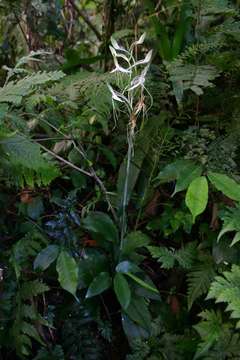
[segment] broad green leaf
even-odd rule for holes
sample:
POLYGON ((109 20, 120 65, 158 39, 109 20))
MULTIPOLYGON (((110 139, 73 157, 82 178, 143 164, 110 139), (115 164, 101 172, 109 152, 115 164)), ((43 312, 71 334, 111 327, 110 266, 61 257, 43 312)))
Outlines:
POLYGON ((92 297, 100 294, 106 290, 111 286, 111 280, 110 276, 108 272, 102 272, 94 278, 94 279, 90 285, 86 294, 86 298, 90 298, 92 297))
POLYGON ((207 205, 208 199, 208 184, 207 180, 205 176, 201 176, 193 180, 189 186, 186 195, 185 201, 187 206, 191 212, 193 217, 193 221, 194 223, 196 217, 204 211, 207 205))
POLYGON ((216 188, 216 189, 220 191, 225 195, 230 198, 237 201, 240 201, 240 184, 236 183, 236 181, 235 181, 226 175, 224 174, 209 172, 208 177, 211 182, 216 188))
POLYGON ((128 254, 132 253, 135 249, 148 245, 150 240, 149 237, 140 231, 135 231, 133 232, 128 234, 126 238, 124 239, 122 251, 123 254, 128 254))
POLYGON ((177 179, 179 173, 182 167, 184 167, 186 163, 186 160, 177 160, 165 166, 159 173, 155 180, 158 183, 156 184, 160 184, 173 181, 177 179))
POLYGON ((92 233, 93 237, 95 236, 96 239, 99 240, 103 239, 110 242, 117 242, 118 240, 118 233, 117 229, 112 220, 107 214, 100 212, 92 212, 88 214, 88 215, 83 221, 83 225, 85 229, 92 233))
POLYGON ((190 162, 186 162, 185 164, 180 170, 177 177, 177 180, 174 192, 172 196, 173 196, 178 192, 182 191, 188 188, 189 184, 196 178, 200 176, 201 176, 202 170, 202 166, 198 165, 195 164, 190 162))
POLYGON ((127 160, 128 156, 126 156, 120 167, 118 175, 117 186, 117 201, 120 212, 123 210, 123 204, 126 200, 127 205, 138 180, 139 176, 141 172, 143 163, 149 151, 152 139, 153 134, 158 130, 159 124, 165 122, 165 117, 162 118, 161 115, 158 117, 158 121, 146 121, 144 127, 138 133, 135 140, 134 151, 131 161, 130 165, 128 182, 126 191, 127 190, 126 198, 124 201, 124 192, 126 184, 127 164, 127 160), (142 144, 144 144, 144 149, 142 145, 142 144))
POLYGON ((112 166, 114 169, 115 171, 117 167, 117 160, 115 154, 106 146, 102 146, 104 145, 100 146, 99 145, 99 149, 103 154, 112 166))
POLYGON ((34 270, 39 270, 43 271, 47 269, 56 259, 59 253, 59 247, 56 245, 49 245, 38 254, 34 262, 34 270))
POLYGON ((126 313, 122 312, 121 316, 123 329, 127 337, 130 341, 137 338, 141 338, 145 339, 149 337, 149 333, 142 327, 141 327, 129 317, 126 313))
POLYGON ((158 294, 159 293, 157 289, 146 282, 138 277, 128 272, 127 274, 126 272, 126 275, 133 279, 137 284, 146 289, 158 294))
POLYGON ((131 291, 128 283, 125 277, 121 273, 117 273, 114 278, 114 290, 118 300, 122 307, 122 308, 127 309, 129 305, 131 298, 131 291))
POLYGON ((91 249, 86 248, 85 251, 85 257, 79 260, 79 281, 78 288, 88 288, 89 286, 93 280, 99 273, 108 271, 109 267, 108 259, 105 254, 100 253, 94 249, 89 248, 91 249))
POLYGON ((56 269, 58 273, 58 279, 60 284, 62 288, 69 292, 73 295, 76 296, 76 292, 78 283, 78 267, 75 260, 69 253, 64 250, 62 250, 58 257, 57 262, 56 269))
POLYGON ((42 201, 41 197, 37 197, 33 199, 27 207, 27 212, 28 216, 34 220, 37 220, 41 215, 44 211, 43 201, 42 201))
POLYGON ((188 15, 188 8, 184 2, 182 4, 179 22, 176 28, 176 29, 172 43, 172 47, 171 51, 172 59, 176 58, 179 54, 183 45, 184 41, 188 28, 191 23, 191 19, 188 15))
POLYGON ((130 304, 126 310, 125 311, 130 318, 136 323, 144 328, 144 329, 149 330, 151 329, 151 317, 150 313, 148 309, 147 302, 143 297, 132 297, 130 304))
POLYGON ((138 266, 131 262, 126 260, 119 263, 116 267, 116 271, 120 273, 125 273, 132 272, 134 273, 141 272, 141 270, 138 266))
POLYGON ((202 172, 202 166, 198 165, 193 162, 189 160, 180 159, 182 160, 177 160, 172 163, 167 165, 159 174, 156 179, 157 183, 158 184, 159 184, 176 180, 176 184, 174 192, 172 196, 174 196, 177 192, 185 190, 189 185, 195 178, 200 176, 202 172))

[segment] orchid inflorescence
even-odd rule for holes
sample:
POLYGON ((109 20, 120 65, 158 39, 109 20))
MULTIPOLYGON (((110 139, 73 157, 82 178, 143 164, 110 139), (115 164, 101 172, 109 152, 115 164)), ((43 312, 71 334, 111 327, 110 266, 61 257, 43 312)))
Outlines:
POLYGON ((140 60, 135 59, 134 54, 135 49, 144 42, 146 35, 144 32, 137 41, 133 42, 128 50, 118 44, 118 43, 113 37, 111 40, 110 50, 112 54, 115 66, 111 73, 115 73, 127 76, 127 86, 120 86, 119 84, 120 91, 114 90, 110 84, 107 84, 112 96, 114 115, 116 110, 115 102, 124 103, 130 117, 130 128, 133 134, 136 126, 136 117, 142 112, 144 115, 146 112, 145 97, 144 93, 147 93, 152 100, 151 96, 145 86, 146 75, 149 68, 152 55, 152 49, 148 52, 144 59, 140 60), (119 65, 120 58, 126 66, 119 65), (139 74, 139 68, 144 65, 144 67, 139 74))
POLYGON ((149 95, 151 102, 152 98, 145 86, 146 75, 149 68, 152 55, 152 51, 148 52, 144 59, 140 60, 136 60, 137 49, 139 45, 143 44, 146 34, 144 33, 138 40, 132 43, 128 50, 118 44, 118 43, 113 37, 111 40, 110 50, 112 54, 115 66, 115 68, 110 72, 119 75, 118 87, 119 91, 112 88, 108 83, 108 87, 111 93, 115 120, 116 122, 116 111, 115 102, 125 105, 123 110, 120 109, 123 107, 118 107, 119 111, 127 111, 129 118, 129 123, 127 129, 127 136, 128 148, 125 172, 124 186, 121 203, 122 214, 120 218, 121 236, 121 244, 120 246, 122 249, 124 237, 127 231, 127 209, 131 168, 131 162, 134 155, 134 140, 138 116, 142 114, 143 118, 147 111, 145 103, 145 94, 149 95), (119 64, 120 60, 125 66, 119 64), (126 80, 125 84, 122 80, 126 80))

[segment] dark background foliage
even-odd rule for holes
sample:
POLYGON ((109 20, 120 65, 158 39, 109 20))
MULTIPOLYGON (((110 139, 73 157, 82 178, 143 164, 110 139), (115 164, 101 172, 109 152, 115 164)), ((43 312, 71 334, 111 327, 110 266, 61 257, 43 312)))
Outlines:
POLYGON ((239 1, 215 0, 94 0, 0 0, 0 291, 0 359, 70 360, 119 359, 137 360, 240 359, 240 265, 239 261, 240 219, 240 196, 239 99, 240 65, 239 58, 240 28, 239 1), (153 50, 144 85, 146 90, 144 97, 136 89, 137 105, 146 110, 138 117, 134 126, 133 147, 129 145, 129 133, 133 119, 124 109, 123 105, 112 98, 109 86, 119 93, 128 80, 124 74, 112 73, 114 63, 109 46, 116 42, 127 49, 145 33, 144 42, 131 48, 137 60, 144 59, 149 50, 153 50))

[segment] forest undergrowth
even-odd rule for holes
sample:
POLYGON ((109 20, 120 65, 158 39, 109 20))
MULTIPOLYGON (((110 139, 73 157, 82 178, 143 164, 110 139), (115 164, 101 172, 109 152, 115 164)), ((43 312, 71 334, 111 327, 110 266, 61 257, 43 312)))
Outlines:
POLYGON ((240 360, 240 90, 240 25, 239 0, 82 0, 0 0, 0 284, 0 360, 30 359, 35 360, 121 360, 240 360))

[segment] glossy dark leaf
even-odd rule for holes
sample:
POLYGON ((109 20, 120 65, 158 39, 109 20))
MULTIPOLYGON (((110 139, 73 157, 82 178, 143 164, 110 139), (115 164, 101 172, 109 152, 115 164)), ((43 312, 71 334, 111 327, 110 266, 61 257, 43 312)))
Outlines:
POLYGON ((33 219, 36 220, 40 217, 44 210, 43 202, 42 201, 41 197, 35 197, 29 205, 28 203, 27 210, 28 216, 33 219))
POLYGON ((120 273, 128 273, 130 272, 135 273, 143 271, 139 267, 133 263, 129 261, 121 261, 116 267, 116 271, 120 273))
POLYGON ((147 302, 143 297, 140 297, 136 298, 132 298, 131 302, 127 309, 125 311, 130 318, 136 323, 148 331, 150 331, 151 327, 151 316, 148 307, 147 302))
POLYGON ((92 297, 100 294, 106 290, 111 286, 111 280, 110 276, 108 272, 101 272, 100 274, 96 276, 90 285, 86 294, 86 298, 90 298, 92 297))
POLYGON ((138 248, 148 245, 150 241, 149 237, 140 231, 136 231, 126 235, 128 236, 124 239, 122 253, 127 255, 131 253, 138 248))
POLYGON ((47 269, 56 259, 59 253, 59 247, 56 245, 49 245, 38 254, 34 262, 34 270, 39 270, 43 271, 47 269))
POLYGON ((129 340, 133 340, 137 338, 141 338, 145 339, 149 337, 149 333, 142 327, 138 325, 133 321, 130 318, 127 314, 123 312, 122 315, 122 323, 123 329, 126 335, 129 340))
POLYGON ((127 309, 129 305, 131 298, 131 291, 128 283, 125 277, 121 273, 117 273, 114 278, 114 290, 118 300, 121 305, 124 309, 127 309))
POLYGON ((108 215, 102 212, 92 212, 88 214, 88 215, 83 221, 83 225, 85 229, 89 231, 92 235, 97 237, 97 239, 102 238, 107 241, 112 242, 117 242, 118 240, 118 233, 117 229, 112 220, 108 215))

